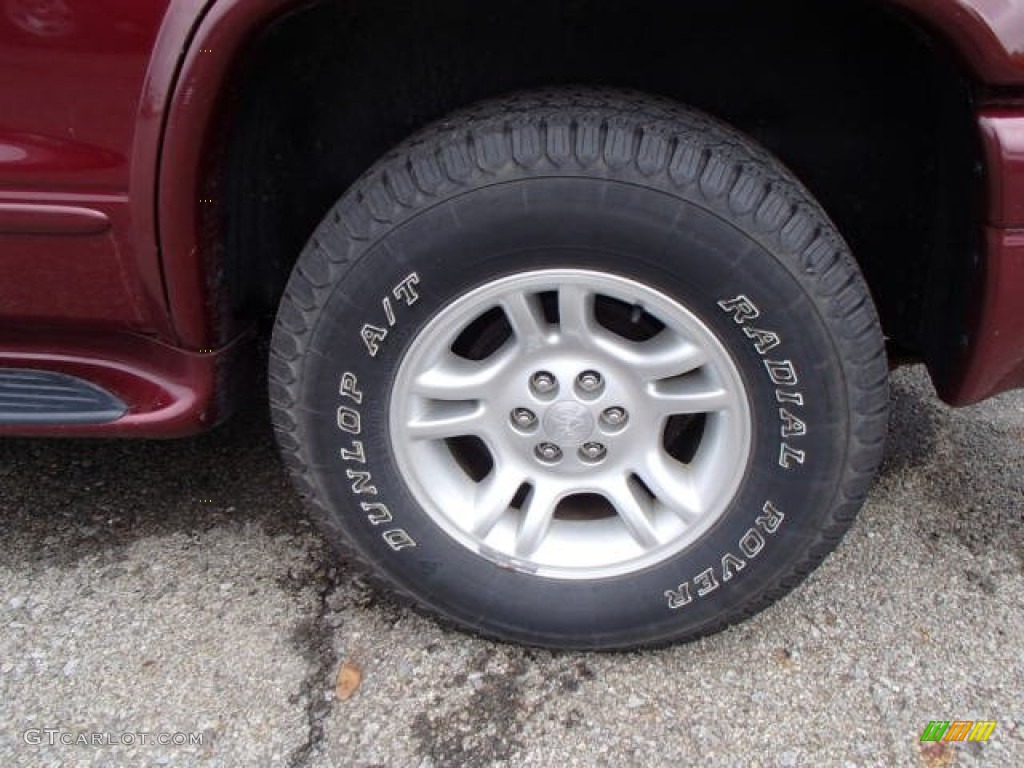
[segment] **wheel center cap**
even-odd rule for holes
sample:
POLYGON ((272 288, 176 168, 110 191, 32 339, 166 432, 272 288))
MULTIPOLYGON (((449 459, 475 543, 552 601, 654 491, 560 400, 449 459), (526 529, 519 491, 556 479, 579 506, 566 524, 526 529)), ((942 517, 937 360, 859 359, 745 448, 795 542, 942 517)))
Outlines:
POLYGON ((561 445, 579 444, 585 441, 592 433, 595 427, 594 418, 586 407, 579 403, 571 401, 562 401, 549 408, 543 419, 543 427, 546 434, 552 441, 561 445))

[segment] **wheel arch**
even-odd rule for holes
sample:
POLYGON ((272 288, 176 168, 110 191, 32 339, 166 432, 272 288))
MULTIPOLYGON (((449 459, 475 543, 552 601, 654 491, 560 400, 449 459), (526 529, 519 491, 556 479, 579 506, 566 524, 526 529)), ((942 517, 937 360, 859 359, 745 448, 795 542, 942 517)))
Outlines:
MULTIPOLYGON (((239 125, 251 116, 252 94, 269 84, 282 94, 293 85, 274 69, 287 62, 274 61, 273 43, 319 13, 333 13, 336 18, 359 16, 360 3, 319 3, 300 0, 220 0, 211 4, 181 46, 185 51, 173 87, 168 89, 155 206, 169 306, 181 344, 198 349, 226 342, 246 324, 270 308, 285 279, 281 264, 256 261, 237 220, 254 220, 254 210, 238 203, 246 193, 238 176, 246 152, 290 152, 276 124, 254 140, 250 134, 242 159, 227 148, 239 145, 239 125)), ((935 52, 944 76, 958 80, 943 96, 953 113, 958 141, 971 143, 957 160, 957 168, 942 170, 971 186, 979 153, 970 102, 977 84, 1024 82, 1022 62, 1011 53, 1013 18, 1024 17, 1024 10, 1000 18, 984 0, 945 2, 941 0, 851 0, 844 8, 861 7, 882 25, 901 29, 905 38, 935 52)), ((912 317, 901 317, 887 306, 902 288, 889 288, 884 253, 875 258, 879 266, 865 270, 882 308, 891 337, 902 337, 942 375, 942 360, 953 354, 943 340, 955 336, 955 327, 934 333, 934 322, 948 306, 949 297, 936 290, 936 283, 964 282, 984 245, 969 239, 957 244, 956 253, 939 254, 940 268, 914 289, 922 292, 912 317)), ((383 130, 375 130, 371 114, 360 117, 363 143, 345 172, 305 179, 308 170, 297 164, 274 180, 297 178, 314 193, 300 228, 307 234, 328 205, 374 158, 366 145, 378 150, 456 105, 440 99, 416 104, 404 121, 393 121, 383 130)), ((936 243, 946 237, 955 222, 933 213, 934 221, 917 221, 922 233, 936 243)), ((342 40, 332 52, 337 67, 368 63, 345 51, 355 40, 342 40)), ((403 66, 394 61, 369 63, 373 70, 349 75, 370 80, 388 67, 403 66)), ((910 282, 912 271, 929 258, 937 258, 928 246, 898 278, 910 282)), ((285 244, 297 254, 302 242, 293 234, 285 244)), ((953 210, 969 201, 946 199, 945 206, 953 210)), ((458 24, 459 18, 450 13, 436 23, 458 24)), ((734 116, 698 104, 728 120, 734 116)), ((804 177, 814 193, 822 197, 814 182, 804 177)), ((316 151, 301 160, 307 164, 316 160, 316 151)), ((583 2, 566 2, 578 13, 583 2)), ((596 25, 602 21, 594 14, 585 18, 596 25)), ((809 5, 801 0, 793 0, 794 8, 809 5)), ((871 197, 876 190, 866 189, 861 194, 871 197)), ((367 13, 386 13, 371 7, 367 13)), ((324 65, 323 57, 310 64, 324 65)), ((745 0, 729 3, 744 6, 745 0)))
POLYGON ((873 0, 879 3, 901 9, 912 15, 919 23, 943 37, 957 52, 980 81, 997 86, 1020 86, 1024 81, 1024 54, 1021 50, 1021 31, 1024 26, 1024 8, 1018 4, 992 0, 873 0))

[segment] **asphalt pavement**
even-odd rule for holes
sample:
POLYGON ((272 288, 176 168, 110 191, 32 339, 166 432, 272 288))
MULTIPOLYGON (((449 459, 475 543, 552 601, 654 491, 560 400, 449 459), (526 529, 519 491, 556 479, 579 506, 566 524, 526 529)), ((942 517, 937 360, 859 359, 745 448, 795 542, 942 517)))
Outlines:
POLYGON ((920 367, 894 375, 892 431, 885 466, 868 503, 840 548, 798 590, 757 617, 711 638, 654 652, 619 654, 552 653, 493 643, 452 631, 397 605, 330 558, 320 537, 306 522, 276 456, 267 418, 257 406, 208 436, 169 442, 0 439, 0 766, 304 766, 444 768, 451 766, 1007 766, 1024 765, 1024 392, 956 412, 940 405, 920 367), (931 720, 996 720, 988 742, 922 744, 919 736, 931 720))

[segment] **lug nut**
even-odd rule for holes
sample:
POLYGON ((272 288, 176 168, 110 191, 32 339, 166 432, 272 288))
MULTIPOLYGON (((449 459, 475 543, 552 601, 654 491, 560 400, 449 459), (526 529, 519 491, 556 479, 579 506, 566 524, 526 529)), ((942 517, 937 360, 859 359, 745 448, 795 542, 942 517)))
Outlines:
POLYGON ((623 426, 628 421, 628 414, 624 408, 618 407, 612 407, 605 410, 601 415, 601 419, 607 426, 615 428, 623 426))
POLYGON ((515 408, 511 414, 511 420, 514 426, 524 429, 529 429, 533 427, 537 420, 536 416, 531 410, 524 408, 515 408))
POLYGON ((542 395, 547 395, 556 391, 558 386, 555 378, 552 374, 545 371, 541 371, 534 374, 531 379, 531 386, 535 393, 542 395))
POLYGON ((603 386, 603 380, 599 372, 588 370, 579 374, 577 378, 577 383, 580 390, 585 393, 595 393, 603 386))
POLYGON ((607 455, 607 449, 603 444, 594 442, 589 442, 583 444, 580 448, 580 454, 583 459, 587 461, 594 462, 601 461, 607 455))
POLYGON ((535 451, 536 457, 545 462, 552 463, 559 461, 562 456, 562 451, 557 445, 550 443, 542 443, 536 446, 535 451))

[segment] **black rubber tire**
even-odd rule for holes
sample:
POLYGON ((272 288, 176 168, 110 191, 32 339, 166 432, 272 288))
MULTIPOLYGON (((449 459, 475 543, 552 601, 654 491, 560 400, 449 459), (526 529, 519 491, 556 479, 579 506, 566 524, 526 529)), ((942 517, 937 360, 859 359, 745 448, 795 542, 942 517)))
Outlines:
POLYGON ((272 342, 270 381, 273 421, 284 459, 318 526, 344 559, 360 563, 393 590, 463 628, 491 637, 552 648, 614 649, 656 645, 708 634, 750 616, 789 591, 835 547, 863 502, 881 457, 886 425, 888 370, 879 323, 867 288, 840 235, 807 191, 772 156, 721 123, 673 103, 629 91, 545 90, 483 103, 436 124, 400 146, 363 176, 324 219, 298 260, 280 307, 272 342), (733 357, 747 386, 754 422, 754 448, 745 477, 727 512, 707 533, 677 556, 638 572, 599 581, 550 580, 495 566, 445 534, 415 502, 395 465, 388 436, 389 391, 405 351, 421 327, 453 299, 497 276, 546 267, 587 267, 633 277, 675 298, 710 326, 733 357), (415 273, 415 301, 395 290, 415 273), (360 333, 366 323, 387 332, 367 340, 360 333), (358 425, 350 415, 339 429, 339 407, 358 413, 358 425), (393 302, 394 322, 381 309, 385 296, 393 302))

